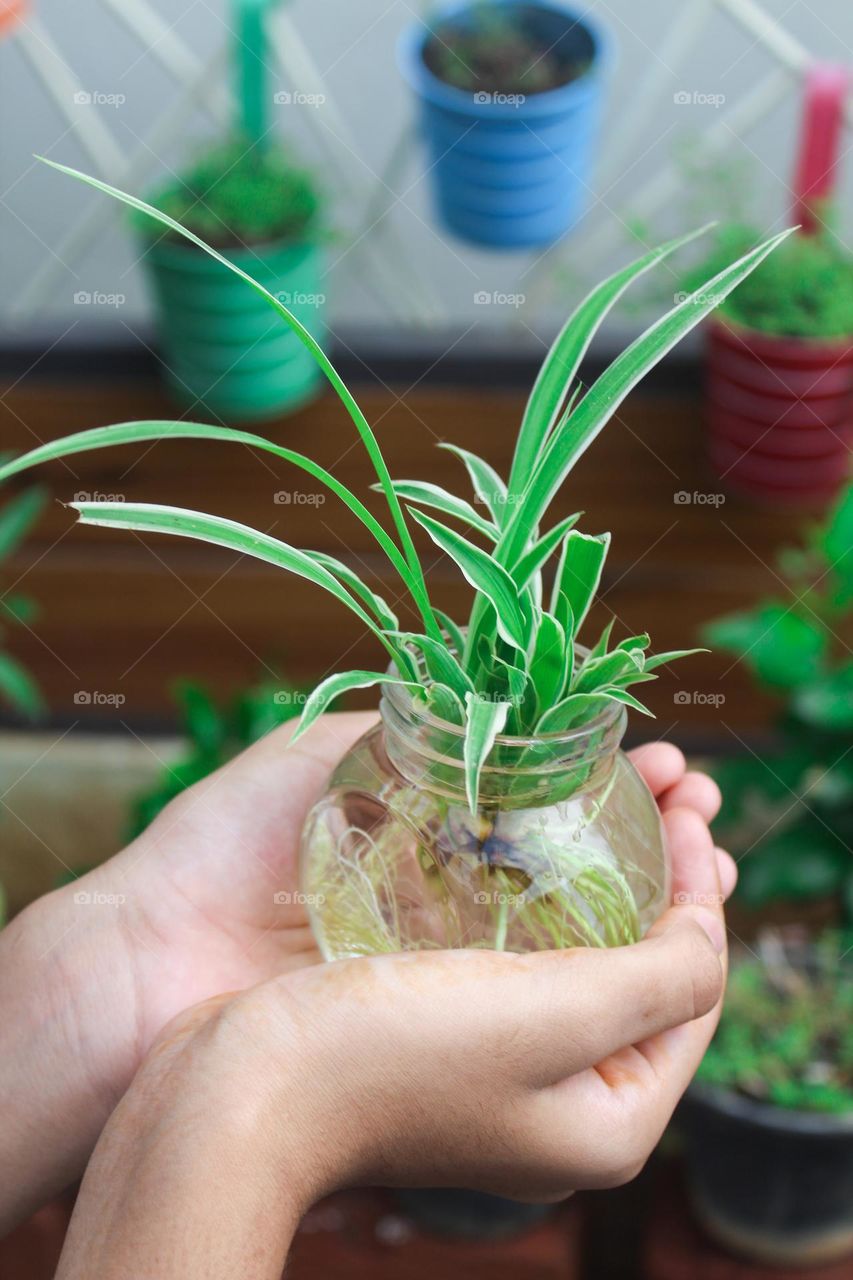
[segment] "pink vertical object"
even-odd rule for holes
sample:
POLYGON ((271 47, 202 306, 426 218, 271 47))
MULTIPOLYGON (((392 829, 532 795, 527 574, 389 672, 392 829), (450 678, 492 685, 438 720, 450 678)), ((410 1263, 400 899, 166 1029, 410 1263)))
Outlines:
POLYGON ((832 195, 835 187, 838 155, 842 131, 845 103, 850 81, 848 69, 837 64, 817 63, 807 73, 805 83, 805 99, 798 155, 794 177, 794 197, 793 222, 808 234, 816 232, 822 223, 821 208, 832 195))
MULTIPOLYGON (((853 335, 826 340, 766 334, 717 315, 708 326, 706 341, 705 412, 709 461, 716 475, 731 490, 777 505, 826 504, 850 477, 853 454, 853 335)), ((845 68, 819 63, 807 74, 800 142, 794 177, 794 220, 806 234, 814 234, 823 227, 825 208, 835 189, 844 109, 850 78, 845 68)))

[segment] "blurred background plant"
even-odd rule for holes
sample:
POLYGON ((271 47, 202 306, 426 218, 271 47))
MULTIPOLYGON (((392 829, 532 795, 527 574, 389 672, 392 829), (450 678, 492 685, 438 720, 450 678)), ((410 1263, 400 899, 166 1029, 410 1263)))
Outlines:
MULTIPOLYGON (((254 147, 242 136, 216 142, 199 154, 180 176, 154 191, 150 203, 219 249, 238 248, 280 240, 311 241, 319 235, 322 199, 312 174, 300 165, 280 143, 254 147)), ((165 233, 140 214, 134 218, 135 229, 147 239, 158 240, 165 233)), ((177 244, 181 238, 167 231, 166 236, 177 244)))
POLYGON ((828 929, 809 946, 806 962, 796 965, 777 931, 767 930, 758 941, 757 954, 744 956, 732 965, 723 1012, 717 1033, 696 1077, 701 1082, 734 1090, 750 1098, 785 1108, 843 1114, 853 1110, 853 933, 828 929))
POLYGON ((133 839, 143 831, 173 798, 223 765, 278 726, 299 716, 306 696, 283 681, 265 680, 238 692, 230 701, 221 702, 204 686, 187 678, 176 684, 174 694, 179 711, 181 733, 184 741, 181 753, 175 761, 165 765, 158 780, 134 799, 128 821, 128 838, 133 839))
POLYGON ((846 639, 853 616, 853 487, 848 487, 824 521, 808 528, 801 544, 783 551, 779 556, 780 596, 759 602, 753 609, 719 618, 703 629, 706 642, 744 662, 757 682, 781 698, 780 747, 765 753, 746 751, 715 766, 725 802, 717 824, 718 837, 740 858, 739 896, 752 908, 783 900, 799 903, 832 897, 847 920, 853 920, 853 866, 849 850, 853 841, 853 661, 846 639))
MULTIPOLYGON (((0 699, 17 714, 33 721, 43 712, 44 705, 38 686, 24 665, 6 650, 5 643, 8 627, 27 626, 34 620, 37 612, 36 605, 27 595, 17 592, 14 583, 4 589, 0 602, 0 699)), ((0 563, 9 558, 20 546, 36 523, 47 501, 47 491, 40 487, 32 487, 8 500, 0 509, 0 563)))
MULTIPOLYGON (((808 338, 846 337, 853 334, 853 258, 829 230, 819 234, 793 236, 721 304, 717 314, 744 326, 772 335, 808 338)), ((748 224, 728 223, 717 229, 714 251, 684 276, 684 289, 691 291, 762 239, 762 235, 748 224)))

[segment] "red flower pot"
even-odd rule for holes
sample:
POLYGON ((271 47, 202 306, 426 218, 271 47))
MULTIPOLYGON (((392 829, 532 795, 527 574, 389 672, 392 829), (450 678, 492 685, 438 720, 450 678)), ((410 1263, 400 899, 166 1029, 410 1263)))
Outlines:
POLYGON ((773 336, 715 318, 708 327, 706 358, 706 411, 710 460, 716 474, 732 489, 776 502, 802 503, 829 500, 848 478, 853 447, 853 339, 814 340, 773 336))

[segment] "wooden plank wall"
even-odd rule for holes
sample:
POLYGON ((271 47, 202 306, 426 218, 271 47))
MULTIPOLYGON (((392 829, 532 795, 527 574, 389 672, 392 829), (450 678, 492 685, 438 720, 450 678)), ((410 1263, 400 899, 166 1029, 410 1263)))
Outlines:
MULTIPOLYGON (((55 502, 11 568, 6 584, 33 595, 42 610, 32 633, 16 636, 15 649, 38 675, 56 721, 102 722, 116 716, 140 725, 171 719, 170 681, 190 674, 225 694, 276 666, 300 682, 346 666, 374 666, 381 657, 354 617, 319 590, 269 567, 189 542, 73 527, 72 515, 55 502), (123 697, 120 709, 97 699, 103 694, 123 697)), ((772 562, 776 551, 797 529, 790 514, 762 510, 729 495, 721 505, 693 499, 721 489, 703 470, 698 405, 692 398, 635 394, 580 463, 552 509, 555 518, 583 507, 587 531, 612 530, 613 545, 591 632, 615 612, 619 633, 648 630, 659 649, 694 644, 702 622, 778 588, 772 562)), ((310 478, 273 458, 238 446, 183 441, 86 454, 40 469, 58 500, 82 493, 195 507, 243 521, 300 545, 327 550, 366 572, 393 603, 397 589, 364 529, 331 497, 318 504, 310 478)), ((505 474, 524 401, 522 393, 472 389, 364 390, 361 401, 382 442, 393 476, 427 478, 467 494, 464 469, 435 443, 447 439, 479 452, 505 474)), ((94 368, 90 378, 65 385, 28 379, 7 390, 0 401, 1 448, 16 452, 76 429, 123 420, 174 416, 164 392, 151 382, 111 382, 94 368)), ((773 703, 755 692, 743 668, 724 655, 704 655, 681 664, 648 690, 660 723, 653 731, 724 746, 769 724, 773 703)), ((379 496, 369 494, 370 467, 350 420, 330 394, 294 417, 259 428, 276 441, 308 452, 381 512, 379 496)), ((455 616, 464 617, 469 594, 453 568, 419 535, 434 599, 455 616)))

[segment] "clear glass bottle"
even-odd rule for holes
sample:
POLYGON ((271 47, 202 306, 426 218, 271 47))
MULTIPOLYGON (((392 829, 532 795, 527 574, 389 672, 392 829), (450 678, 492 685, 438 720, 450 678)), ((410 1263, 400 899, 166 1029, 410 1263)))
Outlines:
POLYGON ((465 797, 462 728, 434 717, 402 686, 383 686, 380 721, 344 756, 306 822, 301 851, 301 884, 318 944, 326 960, 423 948, 483 948, 521 952, 578 945, 609 946, 631 943, 641 937, 670 901, 669 871, 659 812, 651 793, 620 747, 626 720, 625 709, 617 703, 578 730, 532 738, 499 737, 481 774, 478 813, 472 816, 465 797))

